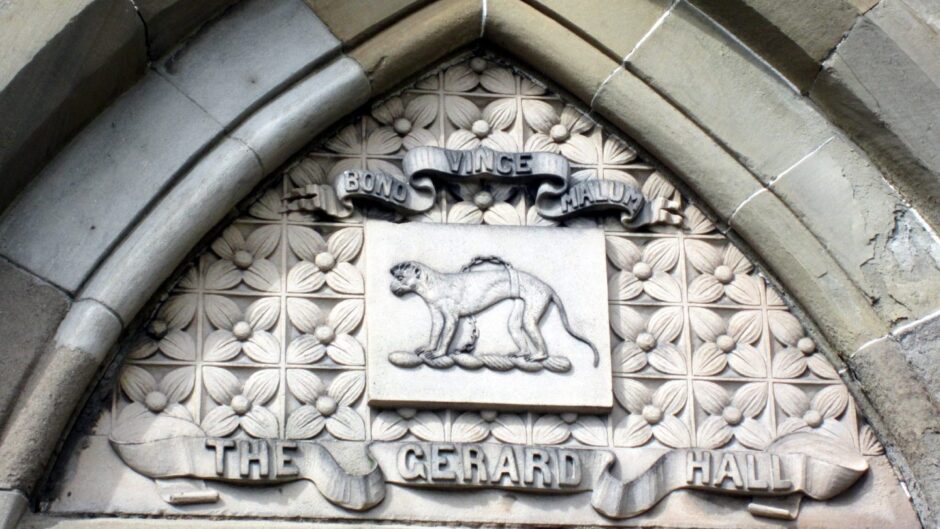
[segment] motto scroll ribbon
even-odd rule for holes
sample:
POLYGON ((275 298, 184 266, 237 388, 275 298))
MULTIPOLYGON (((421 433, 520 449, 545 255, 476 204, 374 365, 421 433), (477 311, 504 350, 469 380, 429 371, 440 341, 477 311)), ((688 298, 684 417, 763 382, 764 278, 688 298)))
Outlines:
POLYGON ((321 211, 331 216, 346 217, 353 212, 352 200, 363 200, 380 203, 406 214, 420 213, 433 207, 436 194, 434 180, 455 183, 474 181, 489 181, 511 185, 538 184, 535 201, 538 212, 543 218, 559 220, 590 212, 615 211, 620 213, 622 223, 629 228, 651 224, 678 224, 682 218, 677 213, 678 204, 663 198, 649 200, 638 188, 619 181, 595 179, 577 182, 571 181, 569 163, 563 156, 548 152, 516 153, 500 152, 484 147, 467 150, 455 150, 436 147, 419 147, 408 151, 403 160, 403 179, 378 170, 350 170, 334 176, 332 193, 327 185, 308 185, 287 195, 285 201, 288 210, 321 211))
MULTIPOLYGON (((371 469, 365 474, 348 473, 337 461, 323 443, 313 441, 251 440, 239 440, 198 437, 171 437, 141 442, 122 442, 111 439, 111 445, 125 463, 139 473, 158 480, 188 478, 244 484, 272 484, 303 480, 311 481, 323 496, 332 503, 351 510, 360 511, 368 510, 381 502, 385 495, 385 480, 381 469, 373 463, 371 469)), ((183 499, 173 503, 193 503, 183 499)))

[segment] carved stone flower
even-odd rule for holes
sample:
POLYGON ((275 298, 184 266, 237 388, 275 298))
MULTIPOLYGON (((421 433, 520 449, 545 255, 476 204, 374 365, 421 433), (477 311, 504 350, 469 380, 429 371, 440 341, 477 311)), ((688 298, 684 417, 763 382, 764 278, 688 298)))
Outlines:
POLYGON ((171 359, 184 361, 194 359, 196 347, 194 339, 183 330, 192 322, 197 306, 197 298, 195 294, 182 294, 172 296, 163 303, 156 315, 147 325, 128 355, 129 359, 141 359, 149 357, 159 351, 171 359))
POLYGON ((598 160, 597 148, 592 140, 584 135, 594 127, 594 122, 572 106, 566 104, 560 116, 551 104, 537 99, 527 99, 522 102, 523 116, 527 124, 535 130, 525 143, 525 150, 559 153, 577 164, 596 164, 598 160))
POLYGON ((692 361, 693 373, 702 376, 718 375, 730 364, 733 370, 743 376, 759 378, 767 377, 767 365, 764 356, 752 345, 760 339, 763 321, 759 310, 749 310, 736 312, 727 323, 720 315, 708 309, 694 307, 690 309, 690 322, 693 331, 703 343, 694 351, 692 361))
POLYGON ((559 415, 544 415, 537 418, 534 422, 532 432, 533 442, 537 444, 550 445, 560 444, 573 437, 582 444, 590 446, 607 446, 607 430, 605 421, 595 416, 587 415, 579 415, 575 413, 564 413, 559 415))
POLYGON ((578 181, 588 180, 597 178, 618 181, 639 189, 640 186, 634 176, 622 169, 613 169, 608 166, 627 165, 636 158, 636 152, 628 145, 617 137, 609 136, 604 139, 601 157, 603 170, 587 168, 574 171, 571 175, 572 179, 578 181))
POLYGON ((607 257, 618 271, 609 280, 609 290, 610 300, 629 300, 635 298, 644 292, 654 299, 669 302, 681 302, 681 291, 678 283, 669 273, 677 264, 679 255, 677 241, 672 238, 661 238, 650 241, 640 250, 634 242, 624 237, 607 236, 607 257))
POLYGON ((313 292, 319 290, 325 283, 334 291, 345 294, 362 294, 364 289, 362 275, 351 262, 359 253, 362 247, 363 237, 361 228, 345 228, 335 232, 326 240, 317 232, 311 228, 300 226, 289 226, 288 231, 288 241, 291 249, 302 261, 292 267, 288 274, 287 283, 289 292, 313 292))
POLYGON ((759 280, 748 275, 754 267, 738 249, 729 243, 721 251, 705 241, 690 240, 685 243, 690 264, 701 274, 689 284, 689 301, 696 303, 711 303, 719 300, 725 295, 737 303, 748 305, 759 305, 761 285, 759 280))
POLYGON ((786 311, 774 310, 768 312, 768 318, 770 330, 775 339, 786 347, 774 353, 772 366, 774 378, 796 378, 802 375, 808 367, 812 373, 821 378, 828 379, 838 379, 838 374, 828 361, 821 354, 816 352, 816 344, 814 340, 807 336, 802 326, 794 316, 786 311))
POLYGON ((801 387, 791 384, 774 384, 774 396, 778 407, 783 410, 788 417, 777 424, 777 436, 780 437, 792 432, 814 430, 830 435, 854 445, 853 439, 846 427, 837 420, 846 410, 849 400, 848 390, 841 384, 828 385, 818 391, 811 399, 801 387))
POLYGON ((344 365, 364 365, 364 351, 358 340, 350 335, 361 323, 364 312, 364 304, 362 300, 345 300, 334 306, 327 316, 313 301, 297 298, 289 298, 287 302, 288 315, 293 325, 303 333, 291 342, 287 350, 287 362, 292 363, 311 364, 317 362, 326 354, 336 363, 344 365))
POLYGON ((491 435, 501 442, 515 444, 526 444, 526 423, 519 415, 498 412, 494 410, 484 410, 479 412, 465 412, 458 416, 452 425, 451 438, 454 442, 464 442, 471 443, 480 442, 486 439, 491 435))
POLYGON ((625 372, 635 372, 644 368, 648 363, 661 372, 668 374, 685 374, 687 370, 685 357, 672 342, 678 337, 683 325, 683 318, 681 309, 677 307, 666 307, 655 312, 648 322, 637 312, 630 307, 615 305, 610 307, 611 327, 615 334, 624 341, 613 350, 613 366, 616 371, 625 372))
POLYGON ((194 420, 189 411, 180 403, 191 395, 194 385, 194 369, 190 367, 179 368, 169 372, 158 383, 152 374, 141 367, 131 365, 124 368, 120 377, 120 384, 123 391, 133 402, 123 409, 118 419, 119 423, 143 415, 155 415, 162 414, 190 421, 194 420))
MULTIPOLYGON (((382 411, 374 418, 372 426, 372 435, 375 440, 384 441, 398 440, 410 432, 421 440, 433 442, 445 441, 444 424, 440 416, 432 412, 415 410, 414 408, 401 408, 394 411, 382 411)), ((513 416, 507 415, 499 415, 499 424, 508 423, 504 433, 508 438, 519 439, 518 435, 510 435, 519 433, 516 421, 522 421, 517 416, 513 416)), ((524 424, 522 424, 521 437, 523 444, 525 441, 525 435, 524 424)), ((495 412, 491 416, 491 421, 498 421, 495 412)), ((505 429, 500 429, 502 436, 505 429)))
MULTIPOLYGON (((508 95, 517 93, 516 81, 520 82, 518 92, 524 95, 541 95, 545 93, 545 89, 527 78, 513 74, 511 70, 494 64, 481 57, 475 57, 464 63, 453 66, 447 69, 444 74, 444 90, 450 92, 469 92, 480 86, 489 93, 508 95)), ((437 85, 422 86, 418 83, 420 88, 437 88, 437 85)))
POLYGON ((520 149, 515 137, 506 131, 515 121, 517 110, 515 98, 502 98, 491 102, 481 111, 477 104, 461 96, 448 95, 444 99, 444 110, 449 120, 457 129, 447 137, 446 148, 459 150, 472 149, 481 146, 504 152, 514 152, 520 149))
POLYGON ((772 435, 765 425, 755 420, 765 409, 768 399, 767 383, 761 382, 745 384, 730 395, 725 388, 715 383, 706 381, 694 381, 693 385, 695 400, 709 416, 699 426, 697 437, 697 445, 709 449, 715 449, 724 446, 734 437, 745 447, 762 451, 773 441, 772 435))
POLYGON ((449 223, 466 224, 515 225, 521 224, 520 216, 514 207, 506 201, 514 195, 514 189, 510 186, 485 183, 467 183, 456 186, 456 192, 462 200, 451 206, 447 219, 449 223))
POLYGON ((365 426, 361 416, 350 407, 363 393, 365 382, 365 374, 360 371, 345 372, 336 377, 328 387, 312 372, 301 369, 288 369, 287 374, 287 383, 292 395, 304 404, 291 413, 287 421, 286 428, 287 437, 291 439, 307 439, 315 437, 325 428, 332 436, 343 440, 360 441, 365 439, 365 426))
POLYGON ((326 142, 326 147, 331 151, 347 156, 335 163, 327 173, 326 178, 331 180, 333 176, 340 174, 347 170, 367 169, 374 171, 381 171, 402 179, 403 174, 400 168, 386 160, 370 157, 370 155, 386 155, 389 149, 396 144, 401 145, 401 139, 391 135, 395 132, 380 126, 376 126, 376 122, 366 119, 359 123, 346 126, 326 142), (386 132, 378 132, 384 129, 386 132))
POLYGON ((375 148, 373 154, 390 154, 398 152, 403 145, 408 150, 421 146, 437 146, 437 138, 426 128, 437 118, 438 106, 438 98, 433 95, 422 95, 413 98, 406 105, 400 96, 393 97, 373 108, 372 115, 383 126, 375 130, 370 134, 369 143, 375 143, 375 148))
POLYGON ((258 438, 274 438, 278 436, 278 421, 275 415, 263 406, 276 394, 279 383, 279 372, 275 369, 267 369, 255 372, 242 384, 234 374, 225 369, 207 366, 202 368, 205 387, 210 397, 219 405, 208 412, 202 421, 202 426, 208 436, 228 436, 240 427, 250 436, 258 438))
POLYGON ((231 360, 243 352, 255 362, 266 363, 277 363, 279 359, 280 343, 269 331, 276 323, 280 314, 280 303, 278 298, 262 298, 253 302, 243 313, 231 299, 222 296, 208 295, 205 299, 205 307, 207 318, 217 329, 206 338, 203 356, 205 360, 218 362, 231 360))
POLYGON ((634 447, 644 445, 653 437, 662 444, 674 448, 687 447, 691 445, 691 437, 685 423, 675 416, 684 408, 687 398, 687 384, 684 380, 666 382, 653 392, 640 382, 622 378, 614 378, 614 395, 617 401, 630 414, 617 424, 614 431, 614 443, 619 446, 634 447))
POLYGON ((222 290, 232 288, 243 282, 254 289, 264 291, 276 290, 279 286, 279 275, 276 265, 267 259, 274 251, 279 243, 281 230, 279 226, 263 226, 253 230, 246 240, 237 226, 230 226, 224 230, 222 236, 212 243, 211 248, 220 259, 208 267, 205 280, 205 288, 213 290, 222 290))

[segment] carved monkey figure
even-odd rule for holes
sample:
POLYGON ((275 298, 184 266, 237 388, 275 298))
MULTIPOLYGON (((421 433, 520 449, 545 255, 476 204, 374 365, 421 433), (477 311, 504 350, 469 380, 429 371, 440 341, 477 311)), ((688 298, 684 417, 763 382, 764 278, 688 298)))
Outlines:
POLYGON ((565 329, 571 336, 589 346, 594 354, 594 366, 599 365, 599 354, 594 344, 571 329, 562 301, 550 286, 529 273, 515 270, 507 263, 495 258, 478 258, 462 271, 454 273, 441 272, 416 261, 404 261, 393 266, 390 271, 393 278, 389 287, 397 297, 412 293, 421 297, 428 307, 432 325, 429 342, 417 352, 430 358, 440 357, 448 353, 460 319, 475 315, 504 300, 513 300, 508 326, 511 338, 518 348, 516 355, 525 357, 528 361, 540 361, 548 358, 548 351, 539 324, 550 304, 555 303, 565 329), (480 270, 469 270, 476 262, 498 261, 503 267, 480 270))

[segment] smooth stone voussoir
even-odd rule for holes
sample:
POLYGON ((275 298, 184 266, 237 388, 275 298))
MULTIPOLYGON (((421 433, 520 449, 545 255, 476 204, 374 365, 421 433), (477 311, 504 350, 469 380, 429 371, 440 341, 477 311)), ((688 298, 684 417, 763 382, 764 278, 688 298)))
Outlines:
POLYGON ((766 183, 801 159, 833 134, 826 121, 775 72, 761 62, 759 58, 692 6, 681 1, 656 29, 637 48, 627 63, 627 68, 671 101, 730 151, 744 165, 766 183))
POLYGON ((671 4, 668 0, 639 0, 619 2, 608 2, 599 10, 596 0, 533 0, 533 4, 543 11, 571 26, 583 37, 593 41, 610 56, 619 61, 624 58, 653 26, 671 4))
POLYGON ((613 59, 581 37, 531 6, 516 0, 488 0, 484 33, 486 39, 493 42, 544 74, 587 105, 594 95, 619 62, 613 59))
POLYGON ((0 423, 5 422, 16 403, 20 388, 36 360, 42 353, 47 342, 53 335, 69 307, 71 300, 64 292, 16 267, 5 260, 0 259, 0 352, 0 423))
POLYGON ((844 272, 819 241, 794 215, 787 205, 769 191, 764 191, 755 195, 740 206, 730 221, 731 226, 766 263, 770 270, 813 319, 830 342, 842 354, 857 350, 862 344, 887 332, 888 327, 873 310, 869 300, 844 272))
POLYGON ((159 66, 159 72, 227 128, 241 116, 251 111, 283 87, 338 52, 340 43, 302 0, 247 0, 234 6, 166 57, 159 66))
POLYGON ((6 208, 46 163, 92 118, 143 75, 147 61, 143 26, 131 3, 124 0, 56 0, 51 1, 7 2, 0 5, 0 90, 0 211, 6 208))
POLYGON ((164 54, 185 37, 229 6, 240 0, 135 0, 136 7, 147 27, 148 54, 151 59, 156 59, 164 54))
POLYGON ((913 501, 926 527, 936 527, 940 520, 940 434, 940 409, 924 387, 916 372, 906 359, 907 355, 903 345, 893 337, 886 337, 867 344, 847 359, 849 367, 874 410, 868 410, 868 418, 885 438, 888 450, 895 449, 903 458, 901 469, 911 493, 913 501))
POLYGON ((83 131, 58 157, 51 162, 0 220, 0 253, 39 276, 71 292, 76 291, 121 235, 185 166, 221 132, 220 125, 183 94, 160 76, 150 75, 116 102, 83 131))
POLYGON ((269 102, 232 131, 231 136, 240 140, 250 147, 258 156, 267 172, 273 171, 328 126, 367 102, 370 94, 369 81, 361 67, 356 61, 347 57, 342 57, 311 73, 269 102))
POLYGON ((627 71, 619 70, 604 85, 594 99, 594 109, 621 129, 680 176, 683 182, 695 191, 722 220, 727 220, 738 205, 763 188, 757 179, 695 123, 646 84, 627 71))
POLYGON ((373 94, 380 94, 398 85, 427 66, 479 37, 481 32, 482 6, 480 0, 442 0, 430 4, 392 24, 350 51, 348 55, 360 64, 370 80, 373 94))
POLYGON ((875 311, 890 324, 923 314, 935 308, 940 292, 940 247, 916 217, 902 213, 907 210, 900 198, 866 156, 840 137, 834 137, 774 181, 772 189, 829 251, 851 279, 872 299, 875 311))
POLYGON ((916 23, 904 24, 893 22, 903 28, 902 34, 889 34, 866 14, 853 28, 831 57, 824 62, 823 68, 809 95, 829 116, 831 120, 848 133, 882 168, 892 183, 925 217, 935 228, 940 225, 940 151, 936 147, 940 142, 940 66, 933 51, 927 58, 909 54, 895 39, 914 40, 924 50, 936 50, 940 43, 940 36, 916 23))
POLYGON ((76 411, 83 403, 99 371, 121 332, 122 324, 113 312, 96 301, 82 300, 74 304, 26 382, 20 394, 19 404, 13 411, 0 439, 0 488, 11 488, 31 492, 52 460, 52 455, 76 411))
POLYGON ((315 13, 346 46, 353 46, 414 10, 432 0, 306 0, 315 13))
POLYGON ((206 233, 225 217, 238 202, 260 182, 264 173, 254 153, 240 141, 226 139, 215 146, 155 205, 149 210, 147 215, 121 243, 95 273, 78 297, 94 299, 114 310, 124 322, 130 322, 184 258, 206 233))
POLYGON ((751 48, 801 89, 806 89, 812 82, 819 70, 819 63, 839 41, 858 15, 858 9, 845 0, 790 0, 783 2, 776 0, 689 0, 695 5, 751 48))
POLYGON ((0 493, 0 529, 13 529, 18 526, 20 519, 27 510, 29 506, 29 502, 25 495, 21 492, 16 490, 2 490, 0 493))

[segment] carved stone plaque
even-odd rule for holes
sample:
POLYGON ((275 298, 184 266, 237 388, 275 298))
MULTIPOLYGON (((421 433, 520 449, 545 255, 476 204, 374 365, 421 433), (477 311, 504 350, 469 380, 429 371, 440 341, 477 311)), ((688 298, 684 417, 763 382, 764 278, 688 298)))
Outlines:
POLYGON ((609 411, 612 403, 605 246, 602 229, 559 229, 389 223, 382 221, 366 222, 366 299, 369 405, 381 406, 518 408, 589 412, 609 411))

